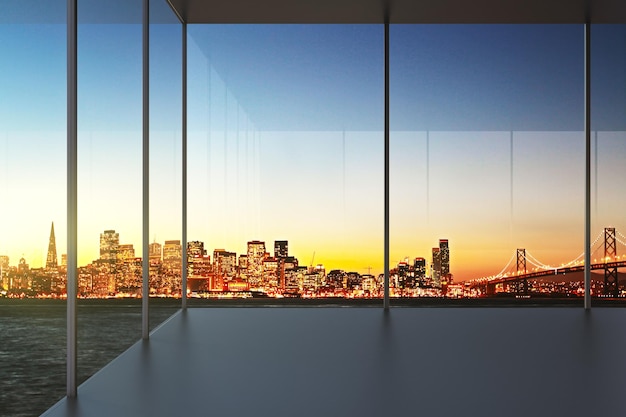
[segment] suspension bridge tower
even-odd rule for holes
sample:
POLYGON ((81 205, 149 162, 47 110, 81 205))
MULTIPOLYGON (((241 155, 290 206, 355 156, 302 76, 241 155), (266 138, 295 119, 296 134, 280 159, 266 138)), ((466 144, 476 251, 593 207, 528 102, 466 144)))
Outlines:
MULTIPOLYGON (((516 271, 518 275, 527 273, 526 258, 526 253, 525 249, 521 249, 517 248, 517 258, 516 271)), ((526 294, 528 293, 528 282, 526 278, 524 278, 521 280, 516 282, 516 292, 526 294)))
POLYGON ((604 296, 618 297, 618 271, 614 263, 617 254, 616 237, 615 228, 604 228, 604 235, 604 296))

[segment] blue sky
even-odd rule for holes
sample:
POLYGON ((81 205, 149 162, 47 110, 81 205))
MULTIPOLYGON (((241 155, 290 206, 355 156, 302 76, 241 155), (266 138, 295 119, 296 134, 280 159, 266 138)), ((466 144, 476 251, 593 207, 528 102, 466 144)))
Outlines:
POLYGON ((382 26, 378 25, 354 25, 348 26, 322 25, 192 25, 188 29, 191 37, 204 55, 261 130, 292 130, 307 131, 330 130, 382 130, 384 120, 380 109, 385 87, 381 84, 384 69, 383 56, 382 26))
POLYGON ((502 25, 485 26, 467 25, 396 25, 390 30, 391 62, 398 62, 397 69, 391 73, 391 94, 394 98, 392 125, 399 130, 583 130, 579 115, 582 101, 583 57, 581 52, 582 26, 502 25))
MULTIPOLYGON (((405 257, 428 256, 439 238, 450 238, 454 273, 462 277, 498 269, 521 244, 547 263, 565 261, 578 255, 582 247, 583 77, 582 26, 468 25, 393 25, 391 31, 392 263, 405 257)), ((370 265, 379 273, 382 267, 382 226, 383 30, 381 25, 228 25, 190 26, 189 74, 190 184, 190 240, 206 240, 209 250, 220 247, 242 253, 248 239, 289 239, 291 252, 307 261, 315 250, 317 262, 362 272, 370 265)), ((40 25, 0 25, 0 52, 3 56, 0 81, 0 178, 13 203, 3 205, 0 252, 10 254, 13 265, 23 253, 34 266, 44 257, 50 220, 56 222, 59 247, 63 247, 65 222, 65 28, 62 24, 40 25)), ((97 234, 112 227, 120 232, 122 243, 134 243, 140 253, 141 183, 141 26, 129 23, 79 26, 79 106, 80 230, 85 261, 97 257, 97 234)), ((152 188, 151 235, 159 241, 180 238, 180 58, 180 28, 175 25, 154 25, 152 57, 151 162, 152 188)), ((625 130, 626 29, 620 26, 594 26, 593 127, 604 130, 625 130)), ((612 225, 626 230, 623 198, 610 190, 623 186, 613 179, 623 177, 624 134, 599 135, 597 228, 612 225)), ((96 15, 87 7, 85 16, 96 15)))

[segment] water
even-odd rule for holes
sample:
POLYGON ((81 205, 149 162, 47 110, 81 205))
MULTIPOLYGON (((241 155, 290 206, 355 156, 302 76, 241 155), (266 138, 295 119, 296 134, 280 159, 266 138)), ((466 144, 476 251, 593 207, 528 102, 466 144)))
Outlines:
MULTIPOLYGON (((23 417, 40 415, 65 395, 66 377, 66 306, 65 301, 51 300, 16 300, 0 299, 0 416, 23 417)), ((78 382, 81 383, 141 338, 141 300, 80 300, 78 308, 78 382)), ((180 300, 151 300, 151 329, 175 312, 180 304, 180 300)))

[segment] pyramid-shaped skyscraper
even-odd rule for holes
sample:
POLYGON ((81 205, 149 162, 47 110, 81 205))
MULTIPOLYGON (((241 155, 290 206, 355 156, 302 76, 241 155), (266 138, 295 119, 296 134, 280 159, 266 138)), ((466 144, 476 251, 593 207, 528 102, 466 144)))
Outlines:
POLYGON ((54 228, 54 223, 52 222, 49 240, 49 244, 48 248, 46 264, 46 269, 57 269, 58 267, 56 243, 54 228))

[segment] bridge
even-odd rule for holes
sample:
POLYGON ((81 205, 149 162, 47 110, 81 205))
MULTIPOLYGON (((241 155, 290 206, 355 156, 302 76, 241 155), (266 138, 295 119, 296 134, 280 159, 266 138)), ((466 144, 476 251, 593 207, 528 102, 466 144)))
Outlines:
MULTIPOLYGON (((482 288, 487 296, 495 294, 496 285, 506 284, 513 288, 513 292, 522 295, 527 295, 531 292, 528 283, 529 279, 584 271, 584 252, 571 261, 560 266, 553 266, 542 263, 524 249, 518 248, 502 271, 496 275, 476 279, 466 282, 466 286, 473 288, 482 288), (510 271, 514 259, 516 259, 516 266, 515 271, 510 271), (526 265, 530 264, 535 268, 530 272, 526 265)), ((610 297, 619 297, 618 268, 626 268, 626 259, 620 260, 617 254, 617 243, 626 247, 626 236, 612 228, 605 228, 598 235, 591 245, 593 254, 604 248, 604 256, 597 262, 590 265, 590 270, 604 270, 604 276, 603 295, 610 297)))

